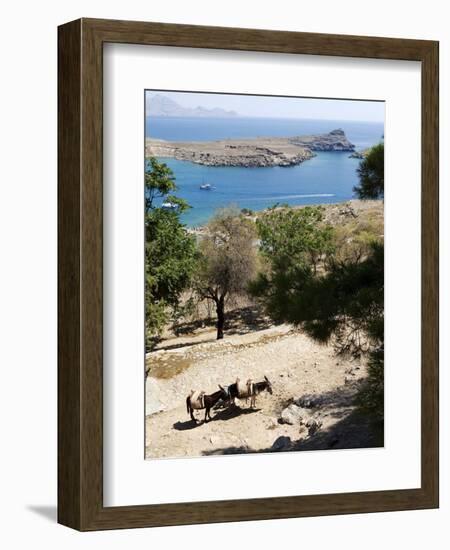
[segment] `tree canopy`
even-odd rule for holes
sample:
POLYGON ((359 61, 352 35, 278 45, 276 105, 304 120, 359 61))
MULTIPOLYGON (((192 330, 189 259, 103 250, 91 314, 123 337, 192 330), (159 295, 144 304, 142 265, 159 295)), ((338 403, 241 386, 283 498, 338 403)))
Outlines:
POLYGON ((197 255, 194 237, 189 234, 180 220, 180 213, 188 207, 187 203, 172 194, 177 188, 171 171, 166 165, 151 157, 149 168, 145 176, 145 193, 146 201, 145 224, 145 264, 146 286, 145 297, 146 319, 146 347, 150 348, 173 313, 180 309, 180 299, 183 293, 189 286, 196 267, 197 255), (156 198, 169 200, 178 206, 174 209, 166 209, 156 206, 156 198))
MULTIPOLYGON (((325 343, 332 339, 338 352, 356 355, 369 354, 369 376, 359 395, 361 408, 369 410, 377 417, 383 417, 384 333, 384 248, 382 236, 373 235, 365 228, 357 235, 348 235, 325 224, 321 208, 307 207, 300 209, 275 209, 261 216, 256 224, 261 242, 260 248, 267 262, 266 268, 250 285, 251 291, 263 304, 267 313, 275 320, 301 326, 313 339, 325 343)), ((381 198, 384 192, 384 145, 380 144, 371 150, 358 169, 360 184, 354 189, 360 198, 381 198)))
POLYGON ((179 214, 189 208, 186 201, 172 194, 177 191, 177 187, 174 175, 171 169, 164 163, 159 162, 154 156, 147 159, 148 165, 145 174, 145 201, 146 213, 157 208, 156 202, 159 198, 161 203, 163 200, 171 203, 176 206, 176 210, 179 214))
POLYGON ((200 298, 213 301, 216 307, 217 317, 217 339, 223 338, 225 322, 225 305, 236 297, 246 292, 249 281, 256 275, 256 260, 255 231, 253 222, 247 219, 237 210, 233 208, 226 208, 218 211, 214 217, 207 226, 206 231, 199 244, 200 258, 195 287, 200 298))
POLYGON ((316 340, 326 343, 334 336, 337 350, 341 353, 350 353, 356 356, 382 346, 384 334, 384 250, 383 244, 373 242, 370 251, 366 258, 347 261, 337 261, 333 258, 329 259, 326 272, 320 276, 302 272, 303 277, 298 277, 294 285, 291 278, 285 279, 290 292, 277 297, 281 301, 277 308, 282 314, 283 320, 298 325, 302 325, 305 331, 316 340))
POLYGON ((333 243, 333 228, 323 223, 323 209, 319 207, 306 207, 300 209, 282 208, 271 209, 257 220, 257 228, 260 241, 260 250, 265 260, 264 268, 250 286, 251 293, 260 299, 269 315, 276 321, 284 321, 291 316, 288 312, 293 306, 293 300, 296 294, 302 291, 302 287, 319 271, 323 270, 325 259, 334 250, 333 243))
POLYGON ((321 259, 334 249, 332 239, 333 230, 330 225, 323 224, 323 207, 307 207, 299 209, 294 209, 287 207, 271 209, 258 218, 256 223, 260 240, 260 249, 263 255, 270 259, 274 268, 284 270, 291 267, 306 266, 312 267, 315 272, 321 259))
POLYGON ((359 185, 354 187, 354 191, 359 199, 376 199, 384 197, 384 143, 382 142, 371 148, 365 157, 361 161, 357 171, 359 179, 359 185))

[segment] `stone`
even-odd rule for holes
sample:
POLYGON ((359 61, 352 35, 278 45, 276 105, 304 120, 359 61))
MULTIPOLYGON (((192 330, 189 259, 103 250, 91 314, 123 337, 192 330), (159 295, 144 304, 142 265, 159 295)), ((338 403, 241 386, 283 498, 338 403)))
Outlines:
POLYGON ((292 446, 292 442, 290 437, 286 436, 279 436, 275 441, 271 447, 272 452, 273 451, 282 451, 287 450, 292 446))
POLYGON ((280 423, 285 424, 294 425, 301 424, 305 424, 309 421, 314 414, 311 410, 301 407, 294 403, 292 403, 282 411, 280 419, 280 423))
POLYGON ((292 403, 281 412, 280 422, 284 424, 294 425, 301 422, 301 409, 296 404, 292 403))
POLYGON ((145 383, 146 385, 145 415, 151 415, 163 411, 167 409, 167 407, 163 400, 163 394, 155 378, 148 376, 145 383))
POLYGON ((318 396, 311 394, 306 394, 294 401, 295 404, 299 407, 311 409, 312 408, 317 407, 321 405, 323 400, 320 396, 318 396))
POLYGON ((308 430, 308 435, 311 436, 315 434, 322 426, 322 421, 312 418, 311 419, 307 421, 305 425, 308 430))

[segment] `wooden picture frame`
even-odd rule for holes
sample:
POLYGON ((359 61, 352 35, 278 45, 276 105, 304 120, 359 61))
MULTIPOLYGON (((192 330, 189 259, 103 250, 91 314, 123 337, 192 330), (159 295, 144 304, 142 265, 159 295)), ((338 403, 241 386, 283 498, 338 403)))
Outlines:
POLYGON ((58 308, 58 522, 81 531, 173 525, 434 508, 438 506, 438 43, 432 41, 318 34, 91 19, 82 19, 60 26, 58 34, 58 233, 58 308), (111 507, 103 506, 102 310, 102 214, 102 47, 106 42, 349 57, 420 61, 422 70, 422 256, 421 487, 416 489, 204 502, 111 507))

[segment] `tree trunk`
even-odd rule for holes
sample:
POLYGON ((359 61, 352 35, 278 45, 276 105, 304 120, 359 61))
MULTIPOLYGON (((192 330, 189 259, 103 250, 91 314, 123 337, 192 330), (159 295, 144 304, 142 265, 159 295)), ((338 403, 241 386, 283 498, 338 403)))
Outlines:
POLYGON ((224 330, 225 318, 224 303, 224 299, 225 298, 221 297, 217 300, 216 304, 217 322, 217 339, 223 339, 224 333, 223 335, 224 330))

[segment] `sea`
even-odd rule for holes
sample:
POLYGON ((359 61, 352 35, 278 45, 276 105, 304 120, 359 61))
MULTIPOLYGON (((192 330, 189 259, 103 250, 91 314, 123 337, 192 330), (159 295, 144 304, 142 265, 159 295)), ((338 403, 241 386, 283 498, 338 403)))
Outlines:
MULTIPOLYGON (((218 208, 231 205, 256 211, 263 210, 276 204, 305 205, 336 203, 354 198, 353 187, 358 183, 357 170, 360 160, 349 157, 350 152, 318 152, 317 156, 296 166, 284 167, 210 167, 170 158, 161 158, 173 171, 178 188, 177 195, 187 201, 192 208, 182 214, 182 222, 192 228, 204 225, 218 208), (200 186, 209 183, 213 190, 201 190, 200 186)), ((328 120, 303 120, 264 118, 227 118, 147 117, 145 127, 146 137, 176 141, 205 141, 231 138, 284 137, 326 133, 338 128, 343 129, 347 137, 359 151, 379 143, 384 135, 384 123, 371 122, 328 120)))

